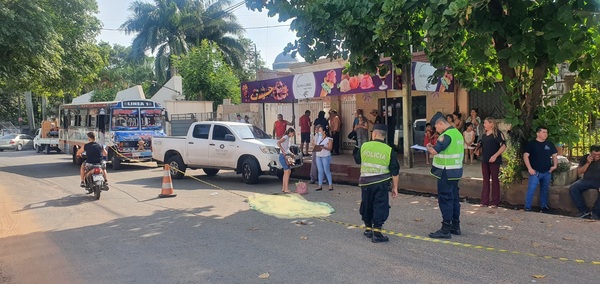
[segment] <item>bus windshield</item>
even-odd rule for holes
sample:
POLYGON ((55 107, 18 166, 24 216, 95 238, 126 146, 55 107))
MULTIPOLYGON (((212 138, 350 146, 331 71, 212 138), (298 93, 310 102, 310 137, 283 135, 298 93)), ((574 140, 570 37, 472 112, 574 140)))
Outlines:
POLYGON ((112 130, 118 131, 119 130, 139 130, 139 114, 137 109, 112 109, 112 130))
POLYGON ((141 109, 141 130, 162 130, 163 121, 162 114, 162 110, 160 109, 141 109))

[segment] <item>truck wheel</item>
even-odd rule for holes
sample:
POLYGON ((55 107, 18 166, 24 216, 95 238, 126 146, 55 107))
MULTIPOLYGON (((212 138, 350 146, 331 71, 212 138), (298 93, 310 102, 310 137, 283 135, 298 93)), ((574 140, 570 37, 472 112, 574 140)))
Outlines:
POLYGON ((51 150, 51 146, 48 144, 46 144, 45 147, 45 153, 48 154, 49 154, 51 150))
POLYGON ((118 156, 119 155, 113 152, 111 159, 111 163, 112 167, 113 170, 117 170, 121 169, 122 166, 121 165, 122 161, 121 160, 118 156))
POLYGON ((203 170, 206 174, 208 176, 215 176, 219 171, 219 169, 209 168, 203 168, 203 170))
POLYGON ((40 153, 41 151, 40 147, 38 145, 34 144, 34 151, 35 149, 36 153, 40 153))
POLYGON ((259 171, 260 171, 257 161, 252 158, 248 158, 243 162, 242 167, 242 172, 241 170, 243 182, 247 184, 253 184, 257 183, 259 175, 259 171))
POLYGON ((184 174, 186 170, 186 167, 181 157, 182 156, 176 155, 168 158, 166 162, 171 168, 171 177, 174 179, 180 179, 184 177, 184 174))
POLYGON ((283 170, 278 170, 277 172, 277 176, 279 180, 283 180, 284 172, 283 170))

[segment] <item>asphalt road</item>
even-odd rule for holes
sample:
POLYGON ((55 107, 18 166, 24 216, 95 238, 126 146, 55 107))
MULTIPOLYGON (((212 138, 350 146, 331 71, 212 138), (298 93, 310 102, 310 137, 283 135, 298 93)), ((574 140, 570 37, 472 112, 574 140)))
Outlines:
MULTIPOLYGON (((453 237, 450 243, 437 243, 422 239, 440 227, 440 215, 436 199, 429 197, 402 195, 391 201, 391 214, 384 228, 395 232, 388 243, 373 244, 362 235, 362 231, 348 224, 361 224, 358 208, 360 200, 359 188, 337 184, 334 191, 314 192, 314 186, 305 199, 330 203, 337 210, 327 219, 280 219, 250 210, 244 198, 189 178, 173 180, 176 198, 159 199, 163 171, 153 163, 130 165, 119 171, 109 171, 110 188, 97 202, 79 187, 78 167, 72 165, 69 156, 62 154, 37 154, 33 151, 14 152, 0 151, 0 283, 443 283, 598 283, 600 271, 599 223, 568 217, 503 209, 480 208, 468 203, 462 203, 462 236, 453 237)), ((244 196, 260 193, 278 193, 282 187, 276 177, 262 177, 258 185, 244 185, 238 175, 228 171, 209 178, 200 170, 187 172, 201 179, 244 196)))

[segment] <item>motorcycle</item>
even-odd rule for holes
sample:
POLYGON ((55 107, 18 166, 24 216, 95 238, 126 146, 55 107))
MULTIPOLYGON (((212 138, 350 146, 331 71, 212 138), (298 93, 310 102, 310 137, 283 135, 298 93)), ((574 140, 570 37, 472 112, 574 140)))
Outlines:
POLYGON ((88 193, 93 193, 96 200, 100 199, 101 191, 107 191, 108 187, 105 183, 103 175, 103 164, 93 164, 87 172, 85 180, 86 190, 88 190, 88 193))

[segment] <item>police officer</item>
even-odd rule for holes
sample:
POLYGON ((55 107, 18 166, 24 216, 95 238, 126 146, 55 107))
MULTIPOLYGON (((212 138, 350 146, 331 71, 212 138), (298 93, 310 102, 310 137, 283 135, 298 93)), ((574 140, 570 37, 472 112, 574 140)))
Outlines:
POLYGON ((371 238, 373 243, 384 242, 390 241, 388 237, 382 235, 380 231, 373 231, 372 228, 381 230, 382 226, 389 216, 389 181, 392 180, 392 197, 395 198, 398 194, 398 183, 399 165, 395 151, 385 143, 387 130, 386 125, 381 124, 377 124, 373 126, 372 141, 364 143, 354 156, 356 164, 361 164, 361 174, 359 180, 359 185, 362 191, 361 196, 360 214, 364 223, 367 228, 364 234, 367 238, 371 238))
POLYGON ((435 146, 427 144, 428 152, 434 156, 431 170, 431 174, 437 178, 438 201, 443 220, 441 229, 428 235, 432 238, 451 238, 451 234, 460 235, 460 215, 459 192, 458 183, 463 173, 464 139, 462 135, 455 127, 448 123, 444 116, 439 112, 434 115, 430 123, 435 126, 436 130, 440 135, 435 146))

